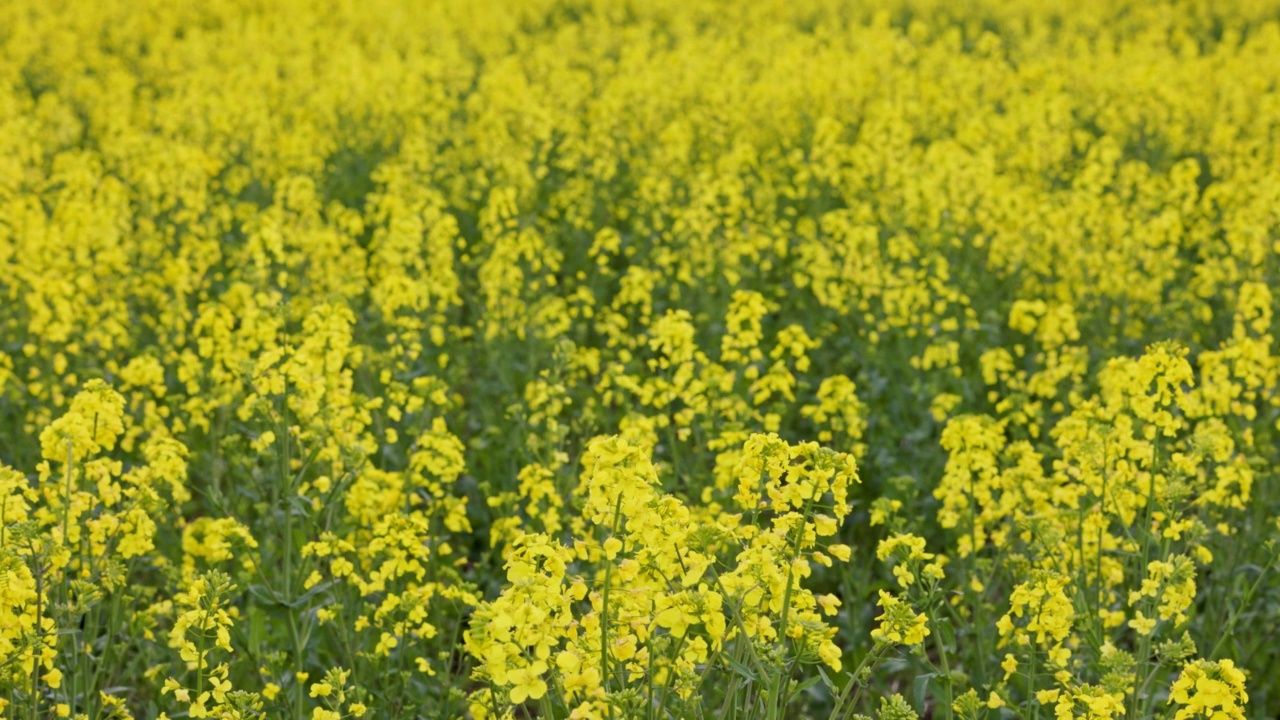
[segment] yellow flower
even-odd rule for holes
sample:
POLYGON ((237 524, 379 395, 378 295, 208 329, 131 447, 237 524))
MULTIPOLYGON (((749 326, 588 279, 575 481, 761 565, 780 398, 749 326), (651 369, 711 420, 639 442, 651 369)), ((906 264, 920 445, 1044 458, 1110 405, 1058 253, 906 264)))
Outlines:
POLYGON ((1140 611, 1136 611, 1134 618, 1129 621, 1128 625, 1132 628, 1140 635, 1150 635, 1153 631, 1158 621, 1156 618, 1148 618, 1140 611))
POLYGON ((1011 676, 1017 672, 1018 667, 1018 663, 1014 655, 1006 653, 1002 662, 1001 663, 1001 667, 1004 671, 1004 679, 1008 680, 1011 676))
POLYGON ((527 699, 540 699, 546 694, 548 687, 541 675, 548 669, 545 663, 538 661, 528 666, 512 670, 508 676, 512 683, 510 694, 512 703, 517 704, 523 703, 527 699))
POLYGON ((623 544, 617 537, 611 537, 606 539, 603 545, 606 558, 610 560, 613 560, 623 548, 623 544))

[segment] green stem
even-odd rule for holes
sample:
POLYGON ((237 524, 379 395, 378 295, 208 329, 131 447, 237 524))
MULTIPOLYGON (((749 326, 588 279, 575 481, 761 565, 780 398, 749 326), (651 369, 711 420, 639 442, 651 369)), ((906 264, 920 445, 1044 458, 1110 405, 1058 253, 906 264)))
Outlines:
MULTIPOLYGON (((783 599, 783 605, 779 628, 779 650, 785 650, 789 623, 789 612, 794 583, 794 567, 800 552, 800 546, 804 538, 805 528, 809 515, 809 505, 806 503, 799 525, 795 530, 796 535, 791 554, 788 558, 787 581, 783 599)), ((786 702, 782 692, 790 677, 789 672, 784 674, 781 669, 787 666, 784 662, 772 679, 769 699, 770 719, 781 717, 786 702)))
POLYGON ((944 706, 942 712, 942 717, 948 719, 952 717, 953 713, 952 705, 953 699, 951 672, 948 657, 947 649, 942 639, 942 634, 938 628, 937 622, 935 620, 934 636, 942 673, 941 683, 944 693, 944 706))
MULTIPOLYGON (((66 443, 67 457, 65 477, 65 495, 62 510, 63 545, 70 553, 69 538, 69 518, 73 492, 73 465, 74 459, 72 442, 69 438, 66 443)), ((71 656, 71 662, 67 664, 70 676, 67 680, 71 689, 73 701, 76 696, 76 689, 79 680, 75 658, 83 638, 78 642, 73 633, 70 637, 71 656)), ((61 578, 61 600, 65 608, 70 606, 69 573, 65 568, 61 578)))
MULTIPOLYGON (((609 600, 613 562, 606 559, 604 586, 602 593, 601 622, 601 672, 602 682, 607 694, 610 672, 610 666, 608 654, 609 600)), ((615 537, 620 523, 620 510, 622 499, 622 493, 620 492, 615 502, 613 522, 609 537, 615 537)), ((606 703, 606 717, 611 717, 611 706, 606 703)))
POLYGON ((302 639, 297 627, 297 623, 291 608, 289 608, 287 615, 290 634, 293 645, 295 662, 295 691, 294 695, 295 713, 295 718, 300 719, 304 717, 304 691, 303 682, 297 675, 304 670, 303 653, 304 649, 302 639))
POLYGON ((1028 693, 1032 708, 1032 719, 1037 720, 1039 713, 1039 701, 1035 699, 1036 692, 1035 688, 1037 671, 1037 658, 1034 638, 1032 638, 1030 645, 1030 654, 1028 684, 1028 693))
POLYGON ((1227 622, 1219 635, 1218 639, 1209 654, 1204 656, 1211 660, 1217 658, 1222 645, 1232 635, 1240 613, 1240 608, 1248 606, 1264 577, 1274 564, 1277 556, 1273 553, 1269 559, 1267 565, 1262 568, 1254 582, 1237 606, 1233 607, 1229 614, 1227 622))
POLYGON ((207 606, 200 623, 197 646, 197 666, 196 670, 197 692, 197 700, 203 692, 203 688, 205 660, 205 652, 204 645, 208 628, 209 613, 209 609, 207 606))
POLYGON ((886 643, 876 643, 850 675, 850 679, 836 701, 829 719, 834 720, 838 717, 847 718, 856 710, 858 701, 865 686, 861 680, 862 675, 876 666, 881 658, 881 654, 890 646, 886 643), (853 691, 852 697, 848 697, 851 690, 853 691), (845 707, 847 701, 847 710, 845 707))
POLYGON ((31 720, 37 720, 39 716, 39 657, 43 644, 41 619, 43 612, 43 569, 39 567, 39 560, 33 544, 31 550, 32 556, 36 563, 37 572, 34 573, 36 584, 35 642, 32 649, 31 698, 31 720))
POLYGON ((552 707, 549 696, 545 692, 539 700, 539 705, 543 718, 550 720, 554 717, 553 707, 552 707))

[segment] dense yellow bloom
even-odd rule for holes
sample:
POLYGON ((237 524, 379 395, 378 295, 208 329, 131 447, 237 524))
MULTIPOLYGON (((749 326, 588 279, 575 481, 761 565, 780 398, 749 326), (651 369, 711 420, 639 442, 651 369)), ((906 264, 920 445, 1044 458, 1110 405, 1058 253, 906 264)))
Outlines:
POLYGON ((1198 660, 1183 667, 1178 679, 1171 688, 1169 702, 1179 705, 1176 716, 1177 720, 1199 717, 1239 720, 1245 717, 1244 708, 1248 701, 1248 696, 1244 689, 1245 676, 1229 658, 1216 662, 1204 660, 1198 660))
POLYGON ((1126 716, 1123 698, 1107 692, 1102 688, 1091 686, 1082 687, 1062 692, 1057 696, 1054 708, 1055 717, 1059 720, 1070 720, 1074 718, 1083 718, 1087 720, 1109 720, 1126 716))
POLYGON ((1269 2, 826 0, 326 0, 58 0, 7 0, 0 10, 0 715, 120 718, 159 712, 235 720, 453 715, 560 718, 853 716, 876 709, 885 720, 932 714, 1085 717, 1155 716, 1167 694, 1178 717, 1242 717, 1246 669, 1262 716, 1280 714, 1260 632, 1275 589, 1280 398, 1276 107, 1280 106, 1280 24, 1269 2), (913 682, 915 706, 892 692, 913 682))
POLYGON ((1011 637, 1021 644, 1035 643, 1046 647, 1063 642, 1070 632, 1075 609, 1066 592, 1070 579, 1057 574, 1041 572, 1035 575, 1030 581, 1019 584, 1014 590, 1010 598, 1010 609, 996 625, 1002 637, 1011 637))
POLYGON ((927 625, 928 617, 922 613, 917 613, 901 599, 885 591, 880 591, 879 605, 883 613, 876 619, 879 625, 871 634, 873 639, 882 642, 907 645, 917 645, 932 633, 927 625))

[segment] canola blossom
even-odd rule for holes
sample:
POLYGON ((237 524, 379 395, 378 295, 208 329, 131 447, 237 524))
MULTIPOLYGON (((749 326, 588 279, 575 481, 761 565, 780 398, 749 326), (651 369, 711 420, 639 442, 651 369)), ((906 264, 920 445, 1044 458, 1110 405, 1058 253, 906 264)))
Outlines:
POLYGON ((620 0, 208 0, 10 0, 0 4, 0 718, 154 719, 733 720, 1230 720, 1279 716, 1280 512, 1280 6, 1264 1, 620 0))

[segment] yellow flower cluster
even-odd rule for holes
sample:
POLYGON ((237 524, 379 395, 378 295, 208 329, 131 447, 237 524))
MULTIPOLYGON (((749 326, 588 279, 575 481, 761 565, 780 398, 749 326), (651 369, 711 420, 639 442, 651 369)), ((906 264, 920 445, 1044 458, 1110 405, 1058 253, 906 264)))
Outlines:
MULTIPOLYGON (((1136 358, 1114 357, 1097 371, 1096 391, 1082 386, 1048 391, 1054 407, 1014 413, 1019 404, 1033 402, 1026 395, 990 390, 996 414, 959 416, 949 422, 941 437, 949 459, 934 495, 940 500, 939 523, 952 531, 966 578, 968 599, 984 604, 990 587, 1011 587, 1005 612, 996 625, 1002 644, 1010 639, 1023 649, 1004 657, 1004 683, 1021 673, 1032 705, 1054 703, 1060 717, 1114 717, 1148 710, 1155 698, 1151 680, 1168 675, 1197 649, 1185 631, 1200 593, 1201 568, 1214 563, 1218 547, 1235 542, 1231 518, 1252 503, 1257 463, 1251 461, 1256 435, 1231 428, 1232 408, 1204 404, 1202 388, 1215 382, 1213 353, 1198 375, 1181 346, 1160 342, 1136 358), (1058 686, 1034 690, 1037 672, 1058 686), (992 557, 999 558, 1005 570, 993 573, 992 557)), ((1049 315, 1036 308, 1014 306, 1010 325, 1030 332, 1049 315)), ((965 616, 981 623, 983 607, 965 616)), ((999 389, 999 373, 984 380, 999 389)), ((1202 641, 1218 642, 1221 635, 1201 636, 1202 641)), ((1071 334, 1060 334, 1057 342, 1070 342, 1071 334)), ((1275 560, 1268 547, 1265 563, 1275 560)))
POLYGON ((968 0, 756 0, 205 0, 8 0, 0 4, 0 717, 45 718, 667 718, 1115 718, 1280 716, 1280 673, 1262 628, 1280 622, 1280 355, 1275 324, 1280 305, 1280 15, 1264 0, 968 0))
POLYGON ((1218 662, 1199 660, 1184 667, 1171 689, 1169 702, 1180 705, 1175 716, 1176 720, 1199 717, 1220 718, 1235 720, 1245 718, 1244 706, 1248 701, 1248 696, 1244 689, 1245 676, 1229 658, 1218 662))
POLYGON ((544 700, 550 691, 563 700, 573 717, 602 717, 641 700, 651 707, 656 689, 666 688, 687 702, 710 673, 728 673, 736 656, 764 671, 779 659, 791 663, 823 663, 839 671, 842 655, 822 615, 833 615, 841 602, 833 596, 818 597, 804 585, 814 563, 832 565, 831 555, 847 562, 851 549, 829 543, 847 512, 847 490, 858 474, 851 458, 810 445, 793 446, 772 435, 751 435, 743 447, 736 473, 765 490, 737 496, 741 511, 770 514, 768 525, 741 524, 742 512, 715 516, 693 510, 678 498, 662 492, 656 467, 644 445, 618 435, 591 441, 582 462, 583 533, 567 546, 539 533, 516 537, 506 560, 507 586, 498 598, 477 608, 466 636, 467 650, 478 660, 478 675, 491 685, 471 698, 472 713, 503 715, 528 700, 544 700), (594 568, 594 576, 571 573, 582 566, 594 568))

